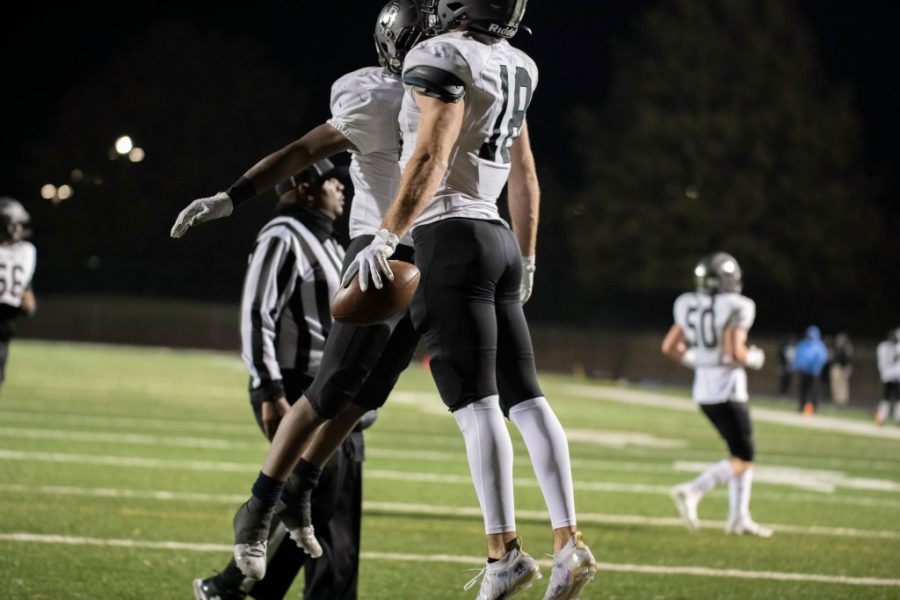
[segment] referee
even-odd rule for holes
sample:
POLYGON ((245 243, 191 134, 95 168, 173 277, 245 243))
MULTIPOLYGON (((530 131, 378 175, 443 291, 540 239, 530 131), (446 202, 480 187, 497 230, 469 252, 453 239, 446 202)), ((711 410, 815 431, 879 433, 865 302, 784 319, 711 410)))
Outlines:
MULTIPOLYGON (((260 230, 248 262, 241 304, 242 356, 250 374, 250 400, 258 424, 270 441, 282 417, 293 402, 301 396, 318 370, 325 341, 331 327, 330 301, 339 286, 344 250, 334 237, 333 223, 343 212, 344 199, 341 169, 325 159, 275 186, 279 197, 275 217, 260 230)), ((275 523, 269 541, 270 560, 267 578, 257 582, 245 579, 232 560, 224 571, 213 577, 193 581, 196 600, 255 598, 269 600, 282 599, 302 566, 305 570, 305 600, 349 600, 356 599, 361 508, 361 462, 363 458, 363 438, 359 429, 348 438, 323 471, 313 498, 313 525, 319 546, 308 546, 305 553, 286 536, 285 529, 299 529, 299 513, 291 503, 293 476, 289 479, 278 508, 283 523, 275 523)))

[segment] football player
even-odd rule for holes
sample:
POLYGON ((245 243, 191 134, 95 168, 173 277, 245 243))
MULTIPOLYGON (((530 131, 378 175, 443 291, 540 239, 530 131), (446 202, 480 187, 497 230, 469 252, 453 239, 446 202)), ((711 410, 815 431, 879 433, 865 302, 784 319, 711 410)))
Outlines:
POLYGON ((877 362, 880 378, 883 384, 883 398, 879 401, 875 417, 878 425, 884 425, 893 411, 894 422, 900 426, 900 328, 889 330, 886 339, 879 344, 876 350, 877 362))
POLYGON ((23 316, 31 316, 35 312, 36 303, 31 284, 36 264, 36 248, 27 239, 31 233, 29 229, 30 216, 19 201, 9 197, 1 197, 0 202, 0 385, 4 381, 10 341, 15 332, 18 320, 23 316))
POLYGON ((569 453, 565 432, 538 385, 530 336, 522 305, 531 292, 540 191, 525 118, 538 78, 538 70, 531 58, 508 43, 520 27, 527 0, 439 0, 434 3, 443 33, 417 45, 405 56, 403 80, 407 87, 401 111, 403 179, 374 241, 357 255, 345 274, 345 283, 358 273, 364 290, 370 276, 375 287, 392 274, 385 259, 394 253, 399 241, 411 230, 422 280, 410 308, 417 328, 424 332, 431 358, 430 368, 443 400, 453 414, 464 437, 472 478, 484 517, 488 558, 485 568, 467 587, 472 587, 483 574, 478 600, 505 598, 530 585, 540 574, 536 560, 521 550, 516 530, 513 497, 512 445, 504 420, 505 413, 523 436, 551 518, 554 556, 552 573, 545 600, 577 597, 596 572, 596 561, 577 531, 569 453), (500 217, 496 201, 507 182, 512 228, 500 217))
POLYGON ((736 259, 727 253, 717 252, 702 259, 695 267, 696 291, 683 294, 676 299, 674 306, 674 321, 662 344, 663 355, 695 371, 692 394, 694 400, 727 444, 731 457, 714 463, 695 479, 672 489, 672 497, 686 525, 692 530, 700 527, 696 507, 704 495, 718 485, 729 483, 729 514, 725 531, 730 534, 770 537, 773 531, 754 522, 749 511, 755 450, 748 401, 746 368, 761 369, 766 357, 761 349, 747 345, 747 336, 755 318, 755 302, 742 294, 742 271, 736 259))
MULTIPOLYGON (((355 192, 349 218, 351 241, 344 264, 344 268, 359 250, 368 246, 378 230, 385 209, 398 186, 400 143, 397 120, 403 94, 400 72, 406 52, 434 25, 413 0, 391 0, 383 7, 376 22, 375 40, 380 66, 360 69, 338 79, 332 87, 331 104, 332 117, 293 143, 261 160, 225 192, 194 201, 180 213, 170 234, 180 238, 191 226, 231 214, 233 207, 271 188, 279 181, 321 159, 343 151, 351 152, 350 174, 355 192)), ((334 322, 328 335, 318 373, 304 394, 284 415, 249 502, 242 506, 235 520, 235 556, 238 567, 251 579, 262 579, 266 569, 266 533, 286 479, 292 471, 299 474, 306 488, 299 517, 288 525, 292 537, 306 550, 317 546, 310 518, 309 493, 316 484, 324 464, 364 414, 383 405, 398 378, 409 363, 419 339, 406 312, 376 326, 360 327, 334 322), (308 446, 294 470, 303 445, 315 434, 316 443, 308 446)), ((413 263, 412 240, 408 236, 399 241, 395 258, 413 263)), ((281 520, 290 522, 293 516, 279 513, 281 520)))

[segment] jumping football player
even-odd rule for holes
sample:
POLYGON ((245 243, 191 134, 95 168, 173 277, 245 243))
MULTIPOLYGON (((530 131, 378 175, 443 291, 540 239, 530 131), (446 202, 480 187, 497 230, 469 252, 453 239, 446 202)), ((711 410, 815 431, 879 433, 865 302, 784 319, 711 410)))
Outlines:
POLYGON ((525 117, 539 76, 534 61, 507 41, 518 31, 527 0, 439 0, 434 3, 443 34, 420 43, 406 55, 403 78, 408 89, 399 118, 403 137, 403 179, 374 241, 359 253, 345 274, 344 282, 359 273, 362 287, 368 273, 378 288, 381 276, 391 277, 385 258, 394 254, 398 241, 411 230, 422 281, 410 307, 416 327, 424 333, 431 358, 430 368, 443 400, 453 414, 464 437, 472 478, 484 517, 488 554, 478 600, 505 598, 530 585, 540 575, 536 560, 522 551, 516 530, 513 491, 512 445, 504 420, 505 412, 523 436, 551 518, 554 553, 553 568, 545 600, 574 599, 596 573, 596 561, 577 530, 568 445, 564 430, 538 385, 530 335, 521 304, 530 293, 533 274, 539 198, 538 182, 525 117), (497 200, 507 181, 512 229, 499 216, 497 200))
POLYGON ((747 335, 755 319, 755 302, 742 294, 742 272, 735 258, 722 251, 703 258, 695 267, 696 291, 684 293, 676 299, 674 306, 674 321, 662 344, 662 352, 669 358, 695 371, 692 397, 727 444, 731 456, 715 463, 693 480, 673 488, 672 497, 689 530, 699 528, 697 506, 704 495, 718 485, 729 483, 729 514, 725 531, 730 534, 770 537, 773 531, 754 522, 749 511, 755 451, 748 399, 746 368, 761 369, 765 358, 761 349, 747 345, 747 335))
MULTIPOLYGON (((333 84, 331 99, 332 117, 296 141, 259 162, 225 192, 194 201, 180 213, 172 230, 172 237, 181 237, 191 226, 231 214, 233 207, 271 188, 277 182, 323 158, 348 150, 351 154, 350 174, 355 191, 349 219, 351 240, 343 267, 376 236, 384 211, 398 186, 400 141, 396 122, 404 92, 400 72, 405 54, 431 27, 413 0, 392 0, 383 7, 376 22, 375 39, 380 67, 368 67, 346 74, 333 84)), ((249 578, 262 579, 266 569, 266 533, 284 483, 296 463, 303 443, 315 435, 318 445, 309 444, 294 472, 300 473, 306 487, 300 518, 290 533, 302 547, 311 547, 316 542, 310 520, 309 493, 316 484, 323 465, 364 414, 383 405, 400 375, 410 361, 419 338, 413 329, 408 313, 402 313, 383 323, 365 328, 334 322, 326 342, 319 371, 304 395, 291 408, 281 422, 250 501, 244 505, 235 520, 235 563, 249 578)), ((396 259, 413 263, 412 239, 406 236, 398 245, 396 259)))

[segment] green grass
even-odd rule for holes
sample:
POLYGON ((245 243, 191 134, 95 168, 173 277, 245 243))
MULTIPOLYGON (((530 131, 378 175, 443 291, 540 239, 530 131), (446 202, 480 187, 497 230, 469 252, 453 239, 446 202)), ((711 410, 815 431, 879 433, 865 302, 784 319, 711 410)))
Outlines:
MULTIPOLYGON (((267 448, 253 421, 246 396, 246 376, 238 358, 223 354, 124 347, 43 343, 15 340, 0 403, 0 577, 5 597, 20 599, 190 598, 190 580, 225 566, 232 513, 249 487, 267 448), (166 541, 189 545, 180 551, 152 546, 166 541)), ((556 376, 543 376, 544 390, 570 434, 580 526, 604 568, 581 598, 699 599, 900 598, 895 559, 900 547, 900 440, 757 420, 758 469, 753 498, 753 517, 777 530, 770 540, 726 537, 720 529, 728 508, 725 489, 710 494, 700 507, 706 527, 691 535, 677 523, 667 489, 723 455, 723 444, 681 390, 633 390, 556 376), (621 401, 623 389, 659 403, 651 406, 621 401), (866 585, 852 585, 837 578, 874 578, 866 585), (737 577, 734 570, 758 574, 737 577)), ((429 375, 416 365, 403 376, 397 394, 368 433, 360 599, 473 599, 475 592, 462 590, 484 552, 482 527, 456 424, 440 403, 429 375), (419 556, 413 561, 390 560, 386 552, 419 556), (438 514, 421 514, 414 505, 430 505, 438 514), (435 559, 435 555, 458 556, 458 562, 435 559)), ((517 504, 520 534, 535 557, 552 551, 543 502, 518 434, 511 428, 516 451, 517 504)), ((792 414, 791 403, 759 402, 758 408, 792 414)), ((524 600, 542 598, 541 582, 519 596, 524 600)), ((849 422, 865 425, 866 415, 833 413, 849 422)), ((289 597, 300 597, 297 584, 289 597)))

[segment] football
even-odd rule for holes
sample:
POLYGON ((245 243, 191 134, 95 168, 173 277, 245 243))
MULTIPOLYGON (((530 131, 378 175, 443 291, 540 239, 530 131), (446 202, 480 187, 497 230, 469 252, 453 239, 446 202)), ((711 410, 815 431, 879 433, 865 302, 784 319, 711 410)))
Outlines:
POLYGON ((411 300, 417 288, 421 274, 414 264, 396 260, 387 261, 394 275, 393 282, 383 278, 383 285, 381 289, 377 289, 370 283, 368 291, 364 292, 360 289, 358 277, 354 277, 348 286, 340 288, 331 303, 331 312, 334 319, 340 322, 353 325, 373 325, 384 321, 406 308, 411 300))

